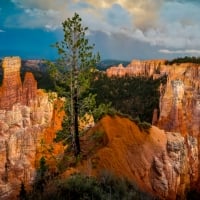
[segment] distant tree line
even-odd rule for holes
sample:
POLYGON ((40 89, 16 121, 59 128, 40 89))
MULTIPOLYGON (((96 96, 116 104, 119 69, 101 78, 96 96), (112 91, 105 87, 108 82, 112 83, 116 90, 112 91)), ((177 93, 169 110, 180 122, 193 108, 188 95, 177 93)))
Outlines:
POLYGON ((171 65, 177 63, 175 64, 187 63, 191 63, 200 64, 200 57, 196 57, 192 56, 193 57, 186 56, 184 57, 182 57, 176 58, 170 61, 166 61, 166 64, 171 65))

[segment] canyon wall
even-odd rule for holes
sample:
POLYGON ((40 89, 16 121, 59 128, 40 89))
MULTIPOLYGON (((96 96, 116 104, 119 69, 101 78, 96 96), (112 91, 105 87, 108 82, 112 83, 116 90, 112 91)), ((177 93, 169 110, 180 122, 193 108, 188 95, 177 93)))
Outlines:
MULTIPOLYGON (((161 199, 184 199, 186 190, 200 188, 199 182, 200 154, 200 65, 193 64, 189 63, 177 65, 166 65, 164 60, 154 60, 152 61, 132 61, 126 68, 122 66, 109 68, 106 72, 108 76, 122 76, 126 75, 137 76, 145 76, 157 78, 167 74, 167 84, 160 86, 160 109, 154 112, 153 121, 159 128, 154 126, 150 129, 149 133, 141 132, 135 124, 129 120, 118 117, 113 118, 108 116, 102 119, 98 125, 94 128, 94 132, 98 132, 98 126, 101 131, 106 134, 105 147, 99 149, 98 152, 80 164, 80 169, 86 173, 94 175, 103 169, 113 171, 118 175, 122 175, 134 181, 144 190, 161 199)), ((52 95, 45 93, 41 90, 37 89, 37 83, 31 73, 26 73, 23 83, 20 79, 20 72, 21 61, 19 57, 10 57, 3 60, 3 66, 4 75, 2 85, 0 88, 0 199, 7 199, 11 194, 15 195, 12 199, 16 198, 14 191, 18 192, 21 182, 30 183, 34 180, 39 159, 51 144, 55 135, 55 130, 61 127, 61 121, 58 117, 62 118, 63 113, 57 112, 54 108, 54 101, 52 101, 52 95)), ((54 146, 56 154, 53 159, 62 154, 63 150, 60 146, 54 146)), ((87 140, 85 146, 90 147, 87 140)))
POLYGON ((149 76, 147 77, 154 76, 160 76, 166 73, 166 66, 165 64, 166 60, 148 60, 144 61, 136 60, 132 60, 130 64, 129 64, 125 67, 121 64, 120 64, 117 66, 113 66, 107 69, 106 72, 107 76, 109 77, 116 76, 120 77, 125 76, 149 76))
MULTIPOLYGON (((50 98, 49 94, 45 93, 41 90, 37 89, 37 83, 31 72, 26 73, 23 83, 21 82, 20 73, 21 61, 19 57, 5 57, 2 65, 3 69, 3 81, 0 90, 0 199, 8 199, 9 196, 13 194, 12 199, 16 199, 16 192, 19 192, 20 183, 30 184, 35 179, 37 160, 41 158, 42 152, 41 141, 46 139, 48 139, 48 144, 43 141, 43 146, 51 144, 55 135, 55 114, 54 105, 52 97, 50 98), (51 129, 51 131, 47 129, 51 129)), ((53 98, 56 98, 55 93, 53 98)))
POLYGON ((184 139, 184 144, 186 148, 187 154, 187 159, 185 163, 184 161, 185 170, 184 174, 188 174, 190 176, 184 181, 186 182, 188 181, 190 188, 195 188, 200 191, 199 177, 200 177, 199 171, 200 167, 200 116, 200 65, 196 64, 188 63, 178 65, 176 64, 169 67, 167 83, 163 90, 161 94, 160 101, 160 113, 158 121, 157 126, 167 131, 180 133, 184 139))
POLYGON ((167 83, 163 90, 165 91, 161 94, 160 103, 160 114, 158 122, 158 126, 168 131, 172 131, 181 132, 183 136, 190 135, 197 137, 199 135, 200 127, 200 65, 188 63, 178 65, 173 65, 169 67, 167 83))
MULTIPOLYGON (((119 176, 125 177, 129 180, 134 182, 141 190, 150 194, 154 197, 153 199, 171 200, 182 199, 186 199, 186 191, 192 188, 191 183, 197 182, 198 178, 198 151, 197 140, 193 137, 188 137, 188 144, 185 143, 185 139, 179 132, 167 132, 156 127, 152 126, 148 133, 142 130, 132 121, 127 118, 116 116, 113 117, 109 116, 105 116, 93 129, 94 133, 99 132, 104 133, 104 146, 82 164, 80 166, 79 170, 89 175, 101 174, 102 170, 109 172, 110 171, 119 176), (193 159, 193 163, 189 163, 188 157, 193 159)), ((85 146, 89 146, 91 152, 92 144, 88 144, 88 140, 85 140, 85 146)), ((83 143, 82 146, 84 148, 83 143)))
POLYGON ((199 135, 200 125, 200 65, 191 63, 187 63, 168 65, 165 64, 165 60, 153 60, 141 61, 133 60, 130 64, 125 67, 121 65, 108 68, 106 71, 107 76, 111 77, 112 76, 139 76, 152 77, 156 79, 164 75, 168 76, 167 77, 167 85, 160 85, 160 100, 159 111, 155 110, 152 117, 153 124, 167 131, 172 131, 179 132, 184 136, 188 135, 197 136, 199 135))
POLYGON ((167 81, 166 85, 160 85, 160 100, 159 111, 155 110, 152 118, 153 124, 164 130, 167 138, 166 148, 167 150, 167 160, 166 160, 164 155, 159 158, 155 158, 152 164, 155 168, 152 178, 152 183, 153 190, 159 192, 163 191, 163 197, 168 199, 185 198, 185 191, 192 189, 196 189, 200 190, 199 178, 200 160, 200 83, 200 64, 187 63, 168 65, 164 62, 156 61, 143 61, 139 62, 133 61, 126 67, 121 66, 116 67, 112 67, 106 71, 108 76, 122 76, 126 75, 131 76, 143 76, 157 78, 164 75, 167 75, 167 81), (162 177, 168 177, 165 181, 162 177), (176 188, 174 192, 172 188, 176 188), (167 163, 168 159, 171 162, 167 163), (173 173, 171 168, 173 168, 174 172, 173 173))

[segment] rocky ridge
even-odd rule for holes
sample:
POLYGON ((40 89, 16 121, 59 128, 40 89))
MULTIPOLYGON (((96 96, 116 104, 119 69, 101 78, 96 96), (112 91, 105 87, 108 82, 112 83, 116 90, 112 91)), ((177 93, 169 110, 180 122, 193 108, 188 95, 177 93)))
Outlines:
POLYGON ((162 75, 166 73, 166 69, 165 64, 166 60, 148 60, 144 61, 136 60, 132 60, 130 64, 129 64, 125 67, 121 64, 120 64, 117 66, 113 66, 107 69, 106 72, 106 73, 108 77, 117 76, 121 77, 124 76, 149 76, 147 77, 153 76, 157 74, 158 76, 158 74, 162 75))
MULTIPOLYGON (((187 190, 193 188, 192 183, 197 182, 198 178, 198 150, 197 139, 193 137, 188 137, 188 144, 186 144, 185 139, 179 132, 167 132, 156 127, 152 126, 148 133, 140 130, 138 126, 132 121, 126 118, 117 116, 106 116, 93 128, 91 130, 89 138, 93 138, 92 135, 101 132, 103 136, 102 140, 104 145, 98 149, 95 153, 90 156, 77 167, 75 171, 82 172, 89 175, 97 175, 101 174, 102 170, 112 172, 121 177, 125 177, 129 180, 134 182, 142 190, 152 195, 155 199, 170 200, 174 200, 178 198, 185 199, 187 190), (190 156, 195 161, 190 164, 190 156)), ((82 148, 85 148, 92 153, 92 143, 88 143, 89 139, 87 138, 83 138, 82 148)))

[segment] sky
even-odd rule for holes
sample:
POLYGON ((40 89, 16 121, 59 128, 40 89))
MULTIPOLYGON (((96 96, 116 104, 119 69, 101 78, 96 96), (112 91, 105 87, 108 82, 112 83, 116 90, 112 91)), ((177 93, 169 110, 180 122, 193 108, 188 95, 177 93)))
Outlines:
POLYGON ((79 14, 82 19, 82 24, 89 28, 87 35, 91 44, 95 44, 94 52, 99 52, 102 59, 116 59, 121 60, 144 59, 172 59, 177 57, 190 56, 200 56, 200 0, 98 0, 4 0, 0 0, 0 58, 7 56, 19 56, 23 59, 55 59, 57 55, 56 50, 50 46, 58 41, 62 40, 63 35, 61 23, 65 20, 73 16, 75 12, 79 14))

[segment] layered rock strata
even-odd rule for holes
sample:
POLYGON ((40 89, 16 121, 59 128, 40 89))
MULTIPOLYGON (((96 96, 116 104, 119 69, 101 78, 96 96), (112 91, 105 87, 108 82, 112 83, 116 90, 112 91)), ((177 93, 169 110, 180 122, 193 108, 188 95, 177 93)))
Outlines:
MULTIPOLYGON (((20 74, 21 61, 19 57, 8 57, 3 60, 3 72, 4 76, 2 85, 0 89, 0 199, 8 199, 13 192, 19 192, 20 183, 30 184, 34 180, 36 173, 36 167, 38 158, 38 153, 39 151, 41 156, 41 141, 43 140, 43 145, 47 145, 44 141, 46 137, 46 130, 49 126, 54 131, 53 135, 47 137, 50 145, 55 135, 55 123, 53 123, 55 111, 52 99, 52 94, 49 98, 49 94, 37 89, 37 83, 31 73, 26 73, 23 84, 21 81, 20 74)), ((16 199, 16 193, 15 195, 11 198, 16 199)))
MULTIPOLYGON (((98 132, 103 133, 104 146, 99 149, 85 161, 78 166, 75 170, 88 174, 89 176, 94 175, 101 174, 102 171, 111 172, 119 176, 125 177, 136 184, 140 189, 152 195, 153 199, 171 200, 182 199, 186 199, 186 192, 193 187, 191 182, 197 182, 198 178, 198 139, 190 135, 187 140, 178 132, 167 132, 156 127, 152 126, 148 133, 144 131, 141 131, 137 125, 129 119, 117 116, 106 116, 92 129, 89 138, 91 138, 98 132)), ((82 148, 92 152, 93 148, 96 148, 96 143, 94 144, 88 139, 83 140, 82 148)))
POLYGON ((168 78, 166 86, 162 95, 161 93, 160 104, 160 115, 158 125, 162 128, 168 131, 174 131, 181 132, 181 134, 185 136, 187 135, 191 135, 196 137, 199 136, 200 124, 200 65, 191 64, 187 63, 189 64, 174 65, 170 67, 168 74, 168 78))
MULTIPOLYGON (((186 191, 199 186, 200 150, 200 66, 195 64, 165 65, 163 61, 153 61, 137 62, 135 61, 128 67, 132 69, 125 73, 122 65, 121 70, 116 73, 117 76, 127 75, 129 71, 133 76, 152 76, 156 78, 166 74, 167 76, 167 84, 160 86, 160 106, 159 111, 154 111, 153 123, 157 125, 160 129, 153 126, 149 133, 141 132, 137 126, 128 119, 105 117, 95 128, 94 132, 99 130, 105 134, 105 147, 98 149, 98 152, 93 155, 81 164, 79 170, 92 175, 99 173, 102 169, 109 170, 135 181, 143 189, 159 199, 168 199, 172 200, 185 198, 186 191)), ((31 182, 35 177, 37 161, 37 155, 41 155, 45 147, 41 147, 41 140, 46 139, 50 144, 54 136, 52 131, 55 124, 55 111, 52 103, 49 99, 48 95, 38 89, 33 77, 30 73, 26 75, 23 84, 19 76, 20 62, 20 58, 6 58, 3 63, 4 75, 3 83, 0 89, 0 195, 0 199, 6 199, 14 190, 18 190, 21 182, 31 182), (48 126, 49 132, 45 136, 45 131, 48 126), (12 104, 6 101, 11 100, 12 104)), ((87 140, 85 146, 90 147, 87 140)), ((110 75, 114 75, 113 71, 110 75)))
POLYGON ((117 67, 114 66, 110 68, 108 68, 106 72, 108 76, 144 76, 148 77, 159 78, 160 76, 167 75, 167 85, 160 85, 160 102, 159 111, 155 110, 152 117, 152 123, 167 131, 172 131, 179 132, 183 135, 199 135, 200 125, 200 65, 191 63, 176 64, 170 65, 166 65, 164 60, 151 60, 143 61, 133 60, 128 66, 124 67, 121 64, 117 67))
POLYGON ((189 183, 189 188, 195 188, 200 190, 200 185, 198 184, 200 175, 199 173, 200 165, 200 148, 199 144, 200 140, 200 65, 188 63, 178 65, 172 65, 169 70, 167 83, 164 89, 164 93, 160 96, 160 114, 157 126, 164 130, 177 132, 181 134, 184 138, 184 143, 187 148, 187 161, 185 165, 188 170, 185 171, 185 174, 189 173, 189 177, 184 181, 189 183))
POLYGON ((125 67, 121 64, 120 64, 117 66, 113 66, 107 69, 106 72, 106 73, 108 77, 115 76, 120 76, 118 77, 127 76, 149 76, 147 77, 154 76, 160 76, 164 74, 162 73, 166 73, 166 69, 165 64, 166 60, 150 60, 144 61, 136 60, 132 60, 130 64, 125 67))
POLYGON ((34 98, 36 97, 37 87, 37 83, 31 73, 26 73, 24 82, 22 84, 20 76, 21 60, 19 57, 7 57, 5 58, 4 58, 2 63, 3 73, 3 82, 1 87, 0 88, 0 109, 5 110, 10 110, 15 103, 21 103, 25 105, 29 105, 34 98))
MULTIPOLYGON (((168 65, 161 63, 158 68, 153 66, 148 68, 140 62, 140 66, 139 68, 134 60, 131 65, 133 72, 129 73, 127 69, 120 66, 117 69, 113 68, 107 70, 108 76, 115 75, 120 76, 124 75, 135 76, 145 76, 157 78, 163 75, 167 75, 167 81, 166 85, 160 85, 160 102, 159 111, 155 110, 153 116, 152 123, 162 129, 166 131, 167 141, 167 147, 168 157, 167 160, 165 154, 154 159, 153 165, 155 169, 154 175, 152 177, 152 182, 155 178, 156 182, 152 185, 153 189, 159 193, 159 191, 163 191, 163 197, 166 192, 166 198, 170 199, 183 198, 186 190, 193 188, 200 189, 199 181, 200 157, 200 81, 200 64, 187 63, 168 65), (174 172, 169 168, 174 167, 174 172), (169 164, 168 160, 171 160, 169 164), (176 180, 173 178, 177 177, 176 180), (123 73, 119 71, 123 71, 123 73)), ((152 63, 151 61, 147 62, 145 63, 152 63)))

